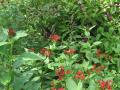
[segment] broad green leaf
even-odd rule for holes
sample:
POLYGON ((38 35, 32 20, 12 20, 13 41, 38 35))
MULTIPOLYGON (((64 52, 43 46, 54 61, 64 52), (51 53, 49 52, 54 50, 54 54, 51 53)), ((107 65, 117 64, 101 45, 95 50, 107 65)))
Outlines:
POLYGON ((35 82, 29 81, 26 85, 25 83, 24 89, 27 90, 40 90, 41 84, 40 82, 35 82))
POLYGON ((90 43, 83 43, 82 46, 81 50, 82 49, 89 49, 90 47, 90 43))
POLYGON ((8 44, 8 42, 0 42, 0 46, 2 46, 8 44))
POLYGON ((25 87, 23 86, 29 81, 30 81, 31 76, 32 78, 33 72, 29 71, 26 71, 28 72, 24 72, 23 74, 20 74, 14 77, 14 81, 13 84, 14 90, 20 90, 25 87))
POLYGON ((40 80, 40 76, 37 76, 33 78, 32 81, 36 81, 40 80))
POLYGON ((49 69, 54 70, 53 64, 52 63, 48 63, 50 64, 47 64, 49 69))
POLYGON ((36 54, 32 52, 26 52, 16 58, 14 65, 14 67, 18 67, 25 64, 30 64, 30 65, 36 60, 43 60, 44 58, 42 55, 36 54))
POLYGON ((94 80, 90 80, 88 90, 96 90, 96 84, 94 80))
POLYGON ((90 36, 90 32, 89 31, 85 31, 85 36, 89 37, 90 36))
POLYGON ((77 88, 77 90, 83 90, 83 85, 81 81, 79 81, 77 88))
POLYGON ((4 70, 0 70, 0 83, 4 84, 2 85, 7 85, 11 80, 11 74, 9 70, 3 69, 4 70))
POLYGON ((17 40, 23 37, 27 36, 27 32, 26 34, 24 31, 17 31, 16 34, 16 36, 12 39, 17 40))
POLYGON ((7 31, 8 30, 3 28, 0 32, 0 41, 5 42, 8 38, 7 31))
POLYGON ((66 86, 68 90, 77 90, 77 88, 78 88, 76 83, 75 82, 72 78, 70 78, 66 80, 66 86))
POLYGON ((93 53, 89 51, 86 51, 86 58, 92 61, 93 57, 93 53))
POLYGON ((82 65, 86 71, 88 69, 89 61, 84 61, 82 65))
POLYGON ((98 45, 102 43, 101 41, 96 41, 96 43, 95 41, 91 47, 97 46, 98 45))

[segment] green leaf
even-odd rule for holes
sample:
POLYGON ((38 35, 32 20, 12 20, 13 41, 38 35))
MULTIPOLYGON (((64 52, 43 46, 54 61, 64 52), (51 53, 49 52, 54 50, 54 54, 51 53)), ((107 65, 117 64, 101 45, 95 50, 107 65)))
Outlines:
POLYGON ((8 44, 8 42, 0 42, 0 46, 2 46, 8 44))
POLYGON ((24 31, 17 31, 16 34, 16 36, 12 39, 17 40, 23 37, 27 36, 27 32, 26 34, 24 31))
POLYGON ((74 80, 71 78, 70 78, 66 80, 66 86, 68 90, 77 90, 78 87, 74 80))
POLYGON ((89 49, 90 47, 90 43, 84 43, 83 42, 82 47, 81 49, 85 50, 83 49, 89 49))
POLYGON ((22 65, 27 64, 32 65, 32 63, 36 60, 43 60, 44 58, 42 55, 36 54, 32 52, 26 52, 16 58, 14 65, 15 69, 16 68, 22 65))
POLYGON ((8 30, 3 28, 0 32, 0 41, 5 42, 8 38, 7 31, 8 30))
POLYGON ((26 85, 25 83, 25 88, 23 89, 28 90, 40 90, 41 83, 39 82, 33 82, 29 81, 26 85))
POLYGON ((90 60, 92 60, 93 56, 93 53, 90 51, 86 51, 86 58, 90 60))
POLYGON ((83 85, 81 81, 79 81, 77 88, 77 90, 83 90, 83 85))
POLYGON ((83 66, 85 70, 87 70, 89 65, 89 61, 84 61, 82 65, 83 66))
POLYGON ((91 47, 97 46, 98 45, 102 43, 101 41, 96 41, 96 43, 95 41, 91 47))
POLYGON ((85 31, 85 36, 89 37, 90 36, 90 32, 89 31, 85 31))
POLYGON ((33 76, 33 72, 29 71, 25 72, 14 77, 14 80, 13 84, 14 90, 22 90, 20 89, 24 88, 24 86, 29 80, 30 82, 30 78, 33 76))
POLYGON ((88 90, 96 90, 96 84, 94 80, 90 80, 88 90))
POLYGON ((11 80, 11 74, 9 70, 3 69, 1 70, 0 71, 0 83, 4 84, 2 85, 7 85, 11 80))

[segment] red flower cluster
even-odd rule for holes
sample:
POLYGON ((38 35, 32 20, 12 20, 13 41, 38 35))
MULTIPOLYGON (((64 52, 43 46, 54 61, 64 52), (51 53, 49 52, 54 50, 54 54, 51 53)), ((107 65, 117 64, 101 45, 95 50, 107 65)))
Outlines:
POLYGON ((63 66, 60 66, 56 71, 56 75, 57 75, 59 80, 62 80, 66 73, 67 74, 71 74, 71 72, 72 71, 68 70, 65 71, 63 66))
POLYGON ((58 88, 58 90, 66 90, 63 88, 58 88))
POLYGON ((85 78, 85 76, 83 72, 82 71, 78 71, 75 76, 75 80, 76 79, 84 80, 85 78))
POLYGON ((57 89, 53 87, 53 88, 50 89, 53 90, 66 90, 63 88, 62 87, 57 89))
POLYGON ((109 90, 112 90, 111 83, 112 85, 112 80, 102 81, 104 80, 100 80, 98 81, 102 90, 107 90, 105 89, 109 90))
POLYGON ((65 50, 64 53, 67 54, 75 54, 76 52, 76 50, 74 49, 67 49, 69 50, 65 50))
POLYGON ((16 35, 16 33, 14 29, 10 28, 9 27, 8 34, 11 38, 12 37, 16 35))
POLYGON ((51 51, 45 48, 41 48, 43 49, 40 49, 40 53, 47 57, 50 57, 52 53, 51 52, 51 51))
POLYGON ((56 34, 52 34, 51 36, 50 34, 50 38, 51 40, 56 42, 60 40, 60 36, 56 34))
POLYGON ((62 80, 65 74, 65 72, 64 67, 60 66, 56 71, 56 75, 57 75, 59 80, 62 80))
POLYGON ((66 70, 65 74, 71 74, 71 71, 70 70, 66 70))
POLYGON ((98 66, 95 64, 94 64, 91 69, 91 70, 96 72, 97 73, 98 73, 105 69, 106 67, 102 65, 98 66))
POLYGON ((101 57, 102 56, 106 59, 110 59, 111 61, 112 57, 112 56, 102 52, 100 49, 97 49, 96 54, 97 57, 101 57))

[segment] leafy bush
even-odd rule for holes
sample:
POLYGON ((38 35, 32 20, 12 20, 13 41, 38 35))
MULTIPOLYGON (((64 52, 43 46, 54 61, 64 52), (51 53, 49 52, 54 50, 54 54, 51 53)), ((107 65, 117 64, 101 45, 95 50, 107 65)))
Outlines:
POLYGON ((120 76, 120 63, 119 59, 120 49, 119 51, 120 43, 120 19, 119 11, 120 3, 116 0, 28 0, 17 1, 15 0, 8 0, 8 2, 1 2, 0 9, 0 71, 0 89, 3 90, 120 90, 120 81, 119 83, 120 76))

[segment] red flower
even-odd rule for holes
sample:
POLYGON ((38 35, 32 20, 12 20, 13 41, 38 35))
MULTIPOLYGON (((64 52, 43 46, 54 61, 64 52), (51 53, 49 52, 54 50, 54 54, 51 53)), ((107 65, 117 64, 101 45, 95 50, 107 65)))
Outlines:
POLYGON ((35 50, 35 48, 30 48, 29 51, 34 52, 35 50))
POLYGON ((108 90, 112 90, 111 83, 112 85, 112 80, 108 80, 110 81, 106 81, 106 86, 108 90))
POLYGON ((16 35, 16 33, 14 29, 10 28, 9 27, 8 34, 11 38, 12 37, 16 35))
POLYGON ((76 50, 74 49, 69 49, 64 51, 66 55, 67 54, 75 54, 76 52, 76 50))
POLYGON ((100 57, 102 55, 102 51, 99 49, 97 49, 96 53, 97 57, 100 57))
POLYGON ((96 69, 96 73, 98 73, 102 71, 100 69, 96 69))
POLYGON ((58 88, 58 90, 66 90, 63 88, 58 88))
POLYGON ((94 64, 91 69, 93 72, 95 70, 96 66, 96 64, 94 64))
POLYGON ((51 90, 58 90, 56 88, 52 87, 51 90))
POLYGON ((59 80, 62 80, 65 74, 64 66, 63 68, 62 66, 60 67, 56 70, 56 75, 57 75, 59 80))
POLYGON ((107 87, 108 90, 112 90, 111 83, 112 85, 112 81, 110 80, 105 81, 101 80, 98 81, 102 90, 105 90, 107 87))
POLYGON ((66 70, 66 74, 70 74, 72 72, 70 70, 66 70))
POLYGON ((75 80, 76 79, 84 80, 85 78, 85 76, 83 72, 82 71, 78 71, 75 76, 75 80))
POLYGON ((51 36, 50 34, 50 38, 51 40, 56 42, 60 40, 60 36, 56 34, 52 34, 51 36))
POLYGON ((63 80, 63 76, 58 76, 58 80, 63 80))
POLYGON ((80 75, 84 73, 82 71, 78 71, 77 74, 78 75, 80 75))
POLYGON ((102 65, 100 67, 101 70, 104 70, 106 67, 102 65))
POLYGON ((81 73, 80 80, 84 80, 85 79, 85 75, 83 73, 82 75, 81 73))
POLYGON ((40 49, 40 53, 47 57, 50 57, 51 55, 51 51, 45 48, 41 48, 43 49, 40 49))
POLYGON ((103 89, 104 90, 106 86, 106 82, 102 80, 101 80, 99 81, 98 81, 100 85, 101 89, 103 89))
POLYGON ((98 67, 95 71, 98 73, 105 69, 106 67, 102 65, 98 67))

